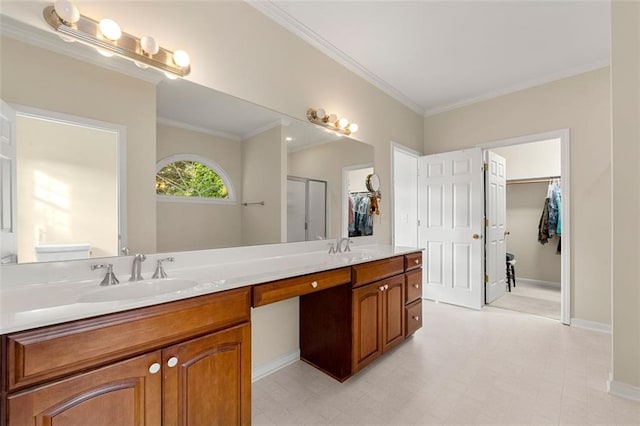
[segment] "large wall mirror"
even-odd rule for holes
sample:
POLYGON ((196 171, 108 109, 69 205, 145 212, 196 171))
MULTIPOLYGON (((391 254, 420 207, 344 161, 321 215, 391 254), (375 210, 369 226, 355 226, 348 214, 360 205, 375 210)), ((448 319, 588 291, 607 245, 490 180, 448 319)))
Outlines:
POLYGON ((193 250, 332 238, 349 235, 350 198, 364 186, 364 182, 349 182, 349 177, 371 173, 375 154, 372 146, 185 80, 171 80, 151 70, 138 70, 132 63, 116 58, 104 58, 88 47, 62 41, 56 34, 26 26, 2 15, 1 99, 15 110, 15 173, 2 173, 3 180, 17 179, 16 191, 2 196, 16 204, 15 259, 5 255, 4 262, 26 262, 120 255, 127 251, 144 253, 193 250))

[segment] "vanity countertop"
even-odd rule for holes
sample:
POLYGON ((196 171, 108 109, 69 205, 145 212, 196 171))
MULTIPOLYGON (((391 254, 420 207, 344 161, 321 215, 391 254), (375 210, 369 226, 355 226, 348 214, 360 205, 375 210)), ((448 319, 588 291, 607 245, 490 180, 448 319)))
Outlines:
MULTIPOLYGON (((179 280, 194 280, 194 286, 158 295, 111 301, 85 302, 87 296, 106 289, 99 285, 101 279, 69 279, 52 282, 40 282, 17 285, 0 285, 0 334, 19 331, 169 302, 266 282, 349 266, 414 252, 421 249, 375 244, 354 247, 352 251, 330 255, 324 250, 293 253, 280 253, 275 256, 253 252, 241 259, 207 260, 203 262, 192 262, 181 269, 169 263, 166 267, 169 281, 179 285, 179 280)), ((129 275, 115 271, 121 283, 107 288, 110 293, 139 283, 128 281, 129 275)), ((175 256, 187 256, 188 254, 175 254, 175 256)))

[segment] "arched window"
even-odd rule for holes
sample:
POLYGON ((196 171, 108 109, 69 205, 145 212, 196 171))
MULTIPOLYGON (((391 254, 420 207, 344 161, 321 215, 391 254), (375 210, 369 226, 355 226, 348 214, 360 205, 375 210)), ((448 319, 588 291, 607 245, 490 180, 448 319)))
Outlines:
POLYGON ((186 154, 178 154, 166 158, 157 163, 156 186, 156 193, 159 201, 198 202, 232 204, 236 201, 235 194, 229 178, 225 171, 213 161, 196 155, 186 154))

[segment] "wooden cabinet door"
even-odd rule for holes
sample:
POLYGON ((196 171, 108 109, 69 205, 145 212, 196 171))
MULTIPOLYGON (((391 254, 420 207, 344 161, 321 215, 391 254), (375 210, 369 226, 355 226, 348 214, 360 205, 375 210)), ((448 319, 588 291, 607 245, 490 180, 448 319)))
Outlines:
POLYGON ((162 353, 164 374, 163 411, 164 426, 179 426, 247 425, 251 424, 251 339, 249 323, 191 340, 164 349, 162 353))
POLYGON ((382 304, 384 288, 380 283, 373 283, 368 285, 354 289, 352 298, 353 308, 353 371, 354 373, 380 356, 382 352, 382 304))
POLYGON ((149 426, 161 424, 161 406, 162 376, 160 372, 161 355, 160 350, 89 372, 8 396, 8 426, 34 425, 39 426, 49 426, 53 425, 66 426, 111 426, 115 425, 130 426, 149 426), (157 369, 149 369, 154 364, 157 369))
POLYGON ((382 317, 382 332, 383 346, 382 351, 384 352, 403 341, 405 333, 405 315, 404 311, 405 303, 405 283, 404 275, 400 275, 377 283, 380 286, 384 286, 383 296, 382 317))

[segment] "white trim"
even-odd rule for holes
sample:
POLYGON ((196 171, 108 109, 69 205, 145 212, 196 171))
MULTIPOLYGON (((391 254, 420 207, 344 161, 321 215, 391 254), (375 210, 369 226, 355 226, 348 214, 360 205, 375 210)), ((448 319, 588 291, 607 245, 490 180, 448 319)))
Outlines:
POLYGON ((87 127, 104 131, 115 132, 117 141, 116 150, 117 165, 116 165, 118 213, 118 245, 115 256, 121 255, 123 249, 127 247, 127 146, 127 130, 126 126, 58 112, 16 104, 11 105, 15 110, 17 115, 52 121, 77 126, 87 127))
POLYGON ((285 127, 290 125, 291 123, 290 121, 282 118, 276 120, 265 125, 259 127, 242 135, 242 140, 246 140, 276 127, 283 126, 285 127))
POLYGON ((575 318, 571 318, 571 326, 579 328, 586 329, 599 332, 607 333, 611 333, 611 326, 608 324, 591 321, 575 318))
POLYGON ((292 351, 267 362, 252 368, 252 383, 257 381, 271 374, 300 360, 300 350, 298 349, 292 351))
POLYGON ((561 288, 561 283, 559 282, 542 281, 542 280, 533 279, 517 277, 515 279, 516 281, 516 285, 520 283, 522 283, 532 285, 551 287, 557 288, 561 288))
POLYGON ((505 88, 489 92, 473 97, 440 106, 427 109, 424 113, 424 117, 428 117, 452 110, 517 92, 527 89, 539 86, 563 79, 606 67, 610 65, 610 59, 606 59, 548 75, 505 88))
POLYGON ((158 116, 156 120, 157 124, 162 124, 167 126, 179 128, 196 132, 209 135, 220 137, 231 140, 236 141, 241 141, 242 137, 238 135, 231 133, 221 131, 198 126, 193 125, 176 120, 158 116))
POLYGON ((425 109, 420 105, 359 63, 353 58, 290 15, 274 3, 266 0, 250 0, 246 2, 283 27, 340 64, 362 78, 415 112, 421 115, 425 114, 425 109))
POLYGON ((568 325, 571 323, 570 315, 571 274, 571 190, 570 129, 566 128, 541 133, 522 136, 501 140, 482 143, 475 146, 486 150, 491 148, 523 144, 553 139, 560 139, 561 143, 561 186, 563 207, 561 212, 562 228, 561 253, 561 323, 568 325))
POLYGON ((613 375, 611 373, 607 382, 607 390, 610 394, 631 400, 640 401, 640 387, 617 381, 613 379, 613 375))
MULTIPOLYGON (((389 191, 390 205, 390 218, 392 227, 391 240, 391 244, 395 247, 395 236, 396 232, 395 227, 395 171, 395 158, 396 152, 402 152, 417 159, 417 163, 419 166, 419 160, 421 155, 418 151, 403 145, 392 140, 390 143, 391 156, 390 154, 391 183, 391 187, 389 191)), ((419 242, 419 227, 416 223, 416 242, 419 242)), ((416 215, 419 221, 419 213, 417 210, 416 215)), ((419 181, 419 174, 417 169, 416 173, 419 181)), ((419 187, 419 182, 416 182, 416 187, 419 187)), ((420 194, 416 194, 417 199, 420 194)), ((419 207, 419 202, 417 202, 417 206, 419 207)))
POLYGON ((156 174, 164 167, 174 162, 181 161, 188 161, 199 162, 207 166, 219 175, 227 189, 228 199, 218 199, 198 197, 187 197, 158 195, 156 196, 159 201, 168 202, 166 201, 177 202, 202 203, 225 204, 233 204, 237 201, 235 191, 230 178, 226 171, 217 163, 213 160, 204 157, 199 155, 191 154, 176 154, 164 158, 158 161, 156 165, 156 174), (212 200, 217 200, 217 203, 213 203, 212 200))

